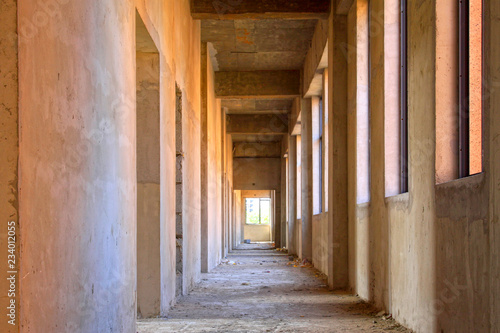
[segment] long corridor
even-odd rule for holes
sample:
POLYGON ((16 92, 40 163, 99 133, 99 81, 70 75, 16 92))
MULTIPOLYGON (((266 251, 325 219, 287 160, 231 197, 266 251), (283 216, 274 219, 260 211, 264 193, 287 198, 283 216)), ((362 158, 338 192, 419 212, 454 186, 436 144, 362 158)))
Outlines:
POLYGON ((168 318, 144 320, 138 323, 138 333, 184 332, 386 332, 390 331, 401 332, 410 332, 398 324, 373 310, 371 306, 357 298, 342 292, 330 292, 321 276, 315 269, 291 260, 288 255, 261 244, 243 244, 231 253, 225 261, 211 273, 203 274, 201 283, 187 296, 180 298, 179 302, 170 312, 168 318))

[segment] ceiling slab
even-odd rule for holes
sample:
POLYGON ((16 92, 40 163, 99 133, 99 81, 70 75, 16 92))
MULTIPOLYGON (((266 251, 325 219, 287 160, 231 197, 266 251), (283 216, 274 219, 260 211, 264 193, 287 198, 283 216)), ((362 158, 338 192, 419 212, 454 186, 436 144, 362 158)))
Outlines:
POLYGON ((317 22, 317 20, 290 20, 277 19, 273 20, 243 20, 229 21, 207 20, 202 21, 202 41, 211 43, 216 51, 216 57, 220 71, 248 71, 271 70, 296 70, 301 69, 310 46, 317 22))
POLYGON ((255 135, 264 134, 288 134, 288 115, 227 115, 227 122, 226 126, 228 134, 257 134, 255 135))
POLYGON ((287 114, 291 111, 293 99, 226 99, 221 101, 221 106, 227 109, 226 114, 276 114, 280 113, 287 114))
POLYGON ((194 19, 216 19, 220 20, 235 19, 259 19, 274 18, 303 19, 318 18, 325 19, 329 16, 331 0, 242 0, 230 1, 198 0, 191 0, 191 14, 194 19))
POLYGON ((289 97, 300 96, 300 71, 247 71, 243 72, 215 72, 215 92, 217 97, 225 99, 252 98, 285 98, 289 97))
POLYGON ((233 142, 247 142, 251 143, 268 142, 281 142, 283 138, 283 135, 263 134, 232 134, 232 138, 233 142))

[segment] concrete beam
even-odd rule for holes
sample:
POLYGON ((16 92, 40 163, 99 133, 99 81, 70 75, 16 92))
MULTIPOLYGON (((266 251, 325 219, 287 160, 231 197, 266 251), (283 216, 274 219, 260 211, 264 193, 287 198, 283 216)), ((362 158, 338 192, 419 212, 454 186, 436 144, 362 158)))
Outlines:
POLYGON ((288 206, 289 213, 288 218, 288 254, 298 255, 297 250, 298 246, 296 238, 296 231, 295 231, 297 216, 297 148, 297 136, 289 136, 288 159, 288 181, 289 183, 288 200, 289 205, 288 206))
POLYGON ((244 0, 224 1, 202 0, 191 0, 191 14, 194 19, 217 19, 221 20, 250 19, 327 19, 330 11, 330 0, 295 0, 281 1, 259 0, 244 0))
POLYGON ((288 133, 288 115, 227 115, 227 134, 259 134, 265 135, 284 134, 288 133))
POLYGON ((347 175, 347 61, 343 49, 347 42, 347 16, 332 15, 329 25, 329 33, 330 37, 329 50, 328 101, 329 123, 328 130, 330 134, 329 139, 329 155, 331 159, 329 165, 329 248, 329 286, 333 289, 340 289, 348 287, 348 228, 347 205, 348 196, 347 175))
POLYGON ((252 142, 237 142, 233 144, 234 158, 281 158, 281 142, 264 142, 260 143, 252 142))
POLYGON ((339 15, 347 15, 354 2, 354 0, 337 0, 337 4, 336 13, 339 15))
POLYGON ((282 98, 300 96, 300 71, 253 71, 249 72, 215 72, 215 89, 217 97, 225 99, 244 98, 256 98, 260 97, 271 98, 282 98))
POLYGON ((323 70, 328 67, 328 29, 329 27, 328 20, 322 20, 317 23, 311 46, 306 56, 303 68, 303 77, 304 97, 321 96, 323 85, 322 79, 323 75, 323 70))
POLYGON ((302 170, 301 175, 301 222, 302 226, 301 238, 302 244, 300 258, 302 259, 306 259, 312 262, 312 241, 313 243, 312 234, 313 202, 312 203, 313 187, 313 146, 312 142, 313 138, 312 133, 312 99, 302 99, 301 102, 302 118, 301 129, 301 166, 302 170))

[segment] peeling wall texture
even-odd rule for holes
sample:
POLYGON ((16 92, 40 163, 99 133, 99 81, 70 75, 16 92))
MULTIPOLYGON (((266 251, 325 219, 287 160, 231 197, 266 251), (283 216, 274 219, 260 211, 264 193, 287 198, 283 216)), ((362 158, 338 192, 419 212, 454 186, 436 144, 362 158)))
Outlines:
POLYGON ((19 320, 19 276, 16 284, 17 294, 14 298, 8 298, 6 291, 10 289, 10 284, 7 278, 11 276, 6 272, 17 270, 19 263, 19 237, 18 170, 19 145, 18 140, 18 58, 17 25, 17 1, 11 0, 1 0, 0 5, 0 126, 0 150, 1 154, 0 167, 0 250, 0 289, 4 297, 0 297, 0 308, 7 309, 12 299, 16 302, 17 318, 10 318, 4 317, 0 322, 0 332, 17 332, 19 320), (8 255, 9 231, 13 232, 14 227, 16 232, 16 257, 15 269, 9 268, 8 255), (15 319, 15 326, 8 323, 10 319, 15 319))

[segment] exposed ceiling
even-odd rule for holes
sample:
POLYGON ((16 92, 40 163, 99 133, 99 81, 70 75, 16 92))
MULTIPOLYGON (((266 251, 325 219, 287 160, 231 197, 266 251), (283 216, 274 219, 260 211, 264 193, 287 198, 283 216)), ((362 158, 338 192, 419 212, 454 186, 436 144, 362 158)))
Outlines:
POLYGON ((296 70, 302 68, 307 52, 310 47, 317 20, 297 20, 275 19, 267 19, 263 20, 203 20, 201 24, 202 30, 202 41, 212 43, 216 53, 217 68, 221 71, 245 71, 268 70, 296 70))
POLYGON ((278 142, 282 140, 283 139, 283 135, 266 135, 258 134, 260 135, 244 134, 232 134, 233 143, 234 142, 249 142, 253 143, 260 142, 278 142))
POLYGON ((275 113, 289 113, 291 109, 292 105, 292 99, 228 99, 226 100, 222 100, 221 105, 227 109, 227 114, 252 114, 275 113))
MULTIPOLYGON (((283 18, 261 19, 201 19, 202 42, 210 42, 209 48, 215 71, 224 72, 302 70, 306 56, 310 48, 318 19, 289 19, 283 18)), ((222 99, 222 107, 227 108, 227 114, 251 114, 290 113, 294 98, 273 99, 262 97, 248 99, 222 99)), ((276 133, 270 133, 264 135, 232 134, 233 142, 281 142, 283 135, 276 133)), ((211 9, 209 4, 205 10, 211 9)))

